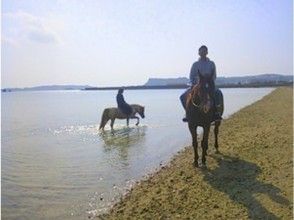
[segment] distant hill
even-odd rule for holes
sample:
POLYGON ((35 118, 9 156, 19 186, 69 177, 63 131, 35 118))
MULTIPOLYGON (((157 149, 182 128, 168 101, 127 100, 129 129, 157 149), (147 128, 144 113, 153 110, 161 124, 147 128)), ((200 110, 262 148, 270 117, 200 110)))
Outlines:
POLYGON ((184 77, 180 77, 178 78, 149 78, 147 82, 147 83, 143 84, 146 86, 163 86, 176 85, 180 85, 187 84, 189 82, 188 78, 184 77))
POLYGON ((2 92, 6 92, 21 91, 39 91, 56 90, 81 90, 86 88, 90 88, 92 86, 84 85, 46 85, 44 86, 29 87, 23 88, 6 88, 2 89, 2 92))
POLYGON ((217 84, 244 84, 263 83, 274 83, 289 82, 293 82, 293 75, 289 75, 273 74, 263 74, 259 75, 246 76, 238 77, 218 77, 216 81, 217 84))
MULTIPOLYGON (((259 87, 272 86, 291 85, 293 82, 293 75, 269 74, 262 74, 260 75, 245 76, 227 77, 217 77, 216 85, 223 88, 240 87, 259 87)), ((176 78, 150 78, 144 85, 130 86, 123 86, 127 89, 167 89, 186 88, 189 81, 187 77, 180 77, 176 78)), ((25 91, 33 91, 68 90, 117 90, 121 86, 111 87, 95 87, 87 85, 47 85, 43 86, 32 87, 22 88, 4 88, 0 91, 4 92, 25 91)))
MULTIPOLYGON (((293 82, 293 75, 270 74, 262 74, 260 75, 245 76, 227 77, 217 77, 216 81, 216 85, 239 85, 254 84, 263 83, 261 84, 268 83, 274 84, 277 83, 286 83, 293 82)), ((189 81, 189 79, 185 77, 181 77, 179 78, 151 78, 143 85, 146 86, 170 86, 187 84, 189 81)))

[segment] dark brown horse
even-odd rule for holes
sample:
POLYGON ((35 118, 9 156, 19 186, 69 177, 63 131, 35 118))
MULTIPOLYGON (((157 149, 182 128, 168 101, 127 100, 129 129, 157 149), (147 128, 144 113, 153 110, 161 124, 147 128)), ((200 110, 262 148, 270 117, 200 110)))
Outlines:
MULTIPOLYGON (((191 92, 188 96, 186 104, 186 111, 188 122, 189 129, 192 137, 192 143, 194 150, 194 165, 198 168, 198 155, 197 128, 198 126, 203 127, 203 137, 201 142, 202 152, 202 165, 206 167, 206 158, 208 146, 208 140, 211 123, 213 119, 214 109, 213 98, 213 94, 215 89, 214 86, 214 82, 212 81, 212 77, 204 77, 199 74, 199 83, 193 87, 191 92)), ((219 128, 221 121, 215 121, 215 126, 214 130, 215 138, 215 145, 216 151, 218 154, 218 134, 219 128)))

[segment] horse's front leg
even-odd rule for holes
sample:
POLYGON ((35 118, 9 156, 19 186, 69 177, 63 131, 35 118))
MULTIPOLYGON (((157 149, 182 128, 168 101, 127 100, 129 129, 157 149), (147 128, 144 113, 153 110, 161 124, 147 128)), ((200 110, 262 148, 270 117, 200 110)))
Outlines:
POLYGON ((136 126, 138 126, 140 121, 139 118, 140 117, 134 116, 135 120, 136 118, 137 120, 136 126))
POLYGON ((197 167, 198 167, 198 157, 199 159, 198 153, 198 149, 197 134, 197 126, 193 125, 189 123, 189 128, 192 138, 192 144, 194 151, 194 166, 197 167))
POLYGON ((129 125, 129 116, 126 120, 127 124, 128 127, 129 125))
POLYGON ((202 165, 205 166, 206 166, 206 158, 208 146, 208 140, 210 128, 210 126, 207 126, 203 128, 204 132, 203 130, 203 138, 201 143, 202 149, 202 165))

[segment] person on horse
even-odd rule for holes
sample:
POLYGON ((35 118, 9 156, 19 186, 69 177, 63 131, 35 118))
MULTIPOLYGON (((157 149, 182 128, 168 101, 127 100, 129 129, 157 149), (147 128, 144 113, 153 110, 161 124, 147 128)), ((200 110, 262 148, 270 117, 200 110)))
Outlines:
MULTIPOLYGON (((186 103, 187 97, 190 92, 192 87, 198 83, 199 78, 198 74, 200 74, 203 76, 212 76, 213 83, 215 82, 216 76, 216 67, 214 62, 210 60, 207 56, 208 52, 208 48, 204 45, 203 45, 199 48, 198 53, 200 57, 197 61, 193 63, 190 73, 190 81, 191 87, 186 90, 180 97, 181 102, 185 110, 186 110, 186 103)), ((220 100, 218 100, 219 94, 222 92, 218 89, 214 89, 216 90, 212 93, 212 97, 214 104, 214 114, 213 121, 222 120, 221 114, 219 111, 220 100)), ((188 122, 187 121, 186 115, 183 119, 184 122, 188 122)))
POLYGON ((116 97, 118 107, 123 113, 127 115, 128 118, 131 115, 132 111, 133 111, 131 106, 125 101, 123 95, 124 89, 120 88, 118 91, 118 93, 116 97))

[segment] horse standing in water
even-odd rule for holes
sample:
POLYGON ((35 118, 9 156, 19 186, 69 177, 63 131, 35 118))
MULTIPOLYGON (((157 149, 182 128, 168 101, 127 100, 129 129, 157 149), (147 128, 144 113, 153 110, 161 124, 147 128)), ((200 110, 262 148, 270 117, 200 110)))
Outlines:
MULTIPOLYGON (((208 146, 208 140, 211 123, 213 119, 214 110, 213 99, 214 83, 211 77, 205 77, 199 74, 199 83, 193 87, 191 92, 188 96, 186 104, 186 112, 188 121, 188 125, 192 138, 192 143, 194 150, 194 166, 198 168, 198 156, 197 127, 199 126, 203 127, 203 137, 201 142, 202 152, 202 164, 205 168, 206 164, 206 158, 208 146)), ((222 121, 215 121, 215 129, 214 127, 216 153, 218 153, 218 135, 219 127, 222 121)), ((223 104, 222 106, 221 115, 223 112, 223 104)))
POLYGON ((145 113, 145 107, 135 104, 133 104, 129 106, 133 107, 132 108, 132 113, 128 116, 125 114, 119 109, 114 107, 112 108, 108 108, 104 109, 102 116, 100 125, 99 130, 101 129, 104 130, 104 128, 108 121, 111 120, 110 126, 113 131, 113 127, 115 119, 127 119, 127 127, 129 124, 129 119, 137 119, 137 121, 136 125, 140 124, 139 123, 139 117, 135 115, 137 113, 142 117, 140 118, 144 118, 145 116, 144 111, 145 113))

